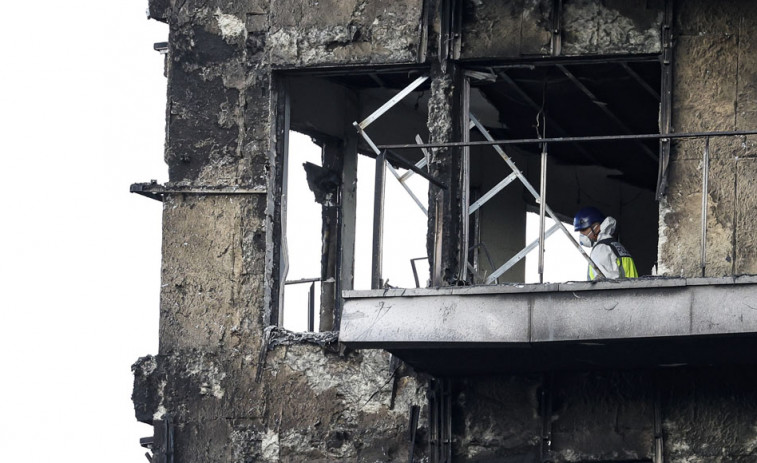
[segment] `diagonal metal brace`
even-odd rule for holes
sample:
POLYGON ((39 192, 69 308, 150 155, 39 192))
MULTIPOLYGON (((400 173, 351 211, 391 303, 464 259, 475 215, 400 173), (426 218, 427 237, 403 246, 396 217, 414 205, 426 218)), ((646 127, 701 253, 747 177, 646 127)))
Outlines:
POLYGON ((360 129, 364 129, 395 105, 429 78, 426 76, 421 76, 389 100, 360 123, 359 124, 360 129))
POLYGON ((386 150, 387 159, 393 164, 397 166, 413 172, 421 176, 433 184, 443 189, 447 189, 448 188, 446 184, 436 179, 427 172, 423 170, 402 156, 395 152, 390 150, 386 150))
POLYGON ((474 203, 470 205, 469 210, 469 215, 473 214, 477 210, 484 204, 518 177, 515 173, 512 173, 492 188, 474 203))
MULTIPOLYGON (((496 281, 496 279, 520 261, 531 251, 538 246, 539 240, 537 239, 528 245, 486 278, 486 284, 490 284, 496 281)), ((545 232, 545 240, 555 232, 559 228, 558 225, 553 225, 550 229, 545 232)))
MULTIPOLYGON (((428 164, 430 157, 428 150, 424 148, 420 148, 424 156, 419 162, 415 164, 416 167, 421 168, 425 167, 428 164)), ((402 175, 401 180, 403 181, 405 180, 414 174, 414 171, 411 170, 402 175)), ((423 144, 423 140, 421 139, 420 135, 416 135, 415 140, 417 144, 423 144)))
MULTIPOLYGON (((447 189, 447 185, 434 178, 397 153, 389 151, 384 151, 385 155, 387 155, 387 159, 393 160, 395 164, 412 171, 422 176, 430 182, 442 189, 447 189)), ((376 145, 364 130, 360 126, 357 122, 353 122, 353 125, 369 146, 371 149, 377 156, 383 154, 376 145)))
POLYGON ((420 200, 414 193, 406 184, 402 179, 400 175, 397 171, 392 165, 391 163, 387 163, 387 167, 397 180, 400 184, 411 197, 419 207, 426 217, 428 214, 427 208, 424 206, 420 200))

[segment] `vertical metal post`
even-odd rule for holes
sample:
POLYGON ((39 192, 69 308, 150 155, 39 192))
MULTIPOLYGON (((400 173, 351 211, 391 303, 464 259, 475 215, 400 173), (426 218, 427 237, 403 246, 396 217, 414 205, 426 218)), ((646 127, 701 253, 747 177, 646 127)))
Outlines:
POLYGON ((357 158, 358 134, 345 130, 346 140, 343 153, 344 157, 339 198, 339 218, 340 228, 338 253, 339 251, 339 283, 336 298, 338 305, 335 310, 333 330, 339 331, 343 302, 340 291, 353 289, 355 260, 356 199, 357 179, 357 158))
POLYGON ((445 378, 443 381, 444 418, 445 422, 443 435, 444 433, 445 463, 452 463, 452 418, 451 405, 452 401, 451 382, 450 378, 445 378))
POLYGON ((664 463, 663 444, 662 416, 660 392, 658 383, 655 393, 654 406, 654 437, 655 441, 654 450, 654 463, 664 463))
MULTIPOLYGON (((660 116, 660 134, 668 134, 672 133, 672 118, 671 111, 672 105, 673 71, 673 0, 666 0, 661 34, 662 38, 661 71, 660 116)), ((667 188, 667 178, 671 147, 671 138, 661 138, 659 146, 659 155, 658 178, 656 192, 656 200, 660 200, 665 195, 667 188)))
POLYGON ((551 461, 552 441, 552 417, 553 384, 554 382, 552 373, 543 375, 542 382, 542 386, 539 405, 542 420, 541 439, 539 453, 540 451, 539 462, 545 462, 551 461))
POLYGON ((442 397, 440 384, 441 380, 434 379, 429 382, 428 406, 429 412, 429 452, 431 463, 440 463, 441 459, 441 415, 441 403, 442 397))
POLYGON ((372 258, 372 266, 371 289, 379 289, 382 285, 382 256, 383 234, 384 203, 386 158, 384 152, 380 152, 376 158, 375 182, 374 187, 374 210, 373 233, 372 258))
POLYGON ((540 283, 544 282, 544 262, 545 226, 546 202, 547 159, 547 143, 544 143, 542 148, 541 159, 540 191, 539 208, 540 219, 539 228, 539 249, 538 270, 540 283))
POLYGON ((315 303, 315 282, 313 282, 309 288, 308 297, 308 312, 307 317, 308 331, 314 331, 314 325, 315 303))
POLYGON ((551 56, 560 56, 562 51, 561 33, 562 13, 562 0, 553 0, 552 15, 551 47, 551 56))
POLYGON ((710 137, 706 137, 705 142, 705 147, 703 155, 702 168, 702 199, 701 222, 701 243, 700 258, 701 276, 705 278, 706 268, 706 254, 707 220, 708 188, 709 166, 709 151, 710 137))
MULTIPOLYGON (((461 233, 461 242, 459 245, 460 254, 459 275, 458 277, 459 281, 467 281, 468 266, 467 268, 470 228, 469 210, 470 196, 470 146, 464 146, 462 151, 461 180, 461 206, 460 219, 462 228, 461 233)), ((468 77, 463 77, 461 117, 461 131, 462 141, 468 143, 470 140, 470 121, 469 117, 470 99, 470 81, 468 77)))

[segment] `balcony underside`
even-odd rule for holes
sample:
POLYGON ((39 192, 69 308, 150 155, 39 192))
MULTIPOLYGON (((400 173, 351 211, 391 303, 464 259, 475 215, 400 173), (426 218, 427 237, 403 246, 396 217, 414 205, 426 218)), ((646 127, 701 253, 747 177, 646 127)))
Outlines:
POLYGON ((389 351, 416 368, 437 375, 461 375, 584 368, 639 368, 682 365, 757 364, 757 276, 744 276, 733 278, 657 278, 589 283, 573 283, 366 291, 346 291, 339 341, 352 348, 377 348, 389 351))

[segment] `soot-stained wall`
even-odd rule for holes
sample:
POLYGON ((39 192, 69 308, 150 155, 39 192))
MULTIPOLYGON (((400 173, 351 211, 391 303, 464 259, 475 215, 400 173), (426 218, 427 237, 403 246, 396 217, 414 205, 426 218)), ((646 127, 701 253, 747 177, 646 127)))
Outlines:
MULTIPOLYGON (((673 124, 675 132, 754 130, 757 126, 757 63, 754 52, 757 41, 757 7, 753 2, 732 0, 715 4, 704 1, 678 2, 675 25, 673 116, 673 124)), ((754 236, 755 216, 753 212, 755 203, 755 137, 711 138, 710 143, 710 165, 707 198, 707 225, 706 276, 720 276, 757 272, 757 249, 754 236)), ((660 203, 660 230, 659 255, 660 273, 670 275, 700 276, 701 272, 700 262, 703 156, 705 140, 697 139, 676 142, 673 147, 670 166, 670 191, 660 203)))

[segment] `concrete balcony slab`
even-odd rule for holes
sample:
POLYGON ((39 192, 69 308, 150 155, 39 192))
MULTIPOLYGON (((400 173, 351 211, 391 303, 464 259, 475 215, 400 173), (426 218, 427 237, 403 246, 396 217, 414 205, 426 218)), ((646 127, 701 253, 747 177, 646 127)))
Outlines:
POLYGON ((454 372, 469 374, 479 368, 509 370, 561 368, 581 365, 642 367, 694 363, 718 363, 738 361, 757 363, 757 356, 743 356, 744 350, 757 346, 757 278, 740 277, 709 279, 660 278, 537 285, 497 285, 477 287, 373 291, 346 291, 339 341, 351 348, 381 348, 392 352, 418 368, 442 374, 454 372))

